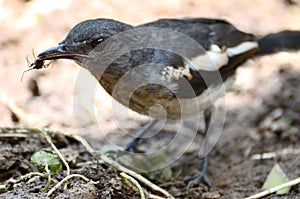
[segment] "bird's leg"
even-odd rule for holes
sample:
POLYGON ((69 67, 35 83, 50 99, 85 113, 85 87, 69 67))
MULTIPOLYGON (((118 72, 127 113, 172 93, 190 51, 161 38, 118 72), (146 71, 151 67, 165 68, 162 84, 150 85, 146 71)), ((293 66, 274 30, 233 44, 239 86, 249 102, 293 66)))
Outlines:
MULTIPOLYGON (((204 112, 205 126, 206 137, 204 145, 205 149, 205 156, 203 160, 204 161, 202 167, 201 171, 203 180, 207 183, 207 185, 211 186, 211 183, 208 177, 207 178, 208 162, 208 149, 209 145, 208 132, 209 127, 211 122, 212 112, 214 108, 215 107, 211 107, 204 112)), ((201 178, 200 179, 201 181, 201 178)))
MULTIPOLYGON (((209 143, 209 141, 206 134, 206 139, 204 140, 204 144, 205 152, 204 150, 205 157, 203 158, 203 162, 202 166, 201 171, 192 176, 187 176, 185 179, 185 181, 189 181, 188 187, 192 186, 192 184, 198 183, 201 181, 205 182, 208 186, 211 186, 211 183, 207 175, 208 165, 208 154, 206 154, 208 149, 209 143)), ((205 111, 204 110, 205 127, 205 131, 207 135, 207 133, 210 125, 212 112, 213 110, 213 106, 205 111)))
POLYGON ((157 119, 153 119, 151 120, 143 127, 138 131, 134 137, 130 142, 125 148, 124 150, 129 152, 133 152, 136 151, 136 147, 140 144, 141 144, 144 138, 141 137, 152 127, 152 126, 156 124, 158 120, 157 119))

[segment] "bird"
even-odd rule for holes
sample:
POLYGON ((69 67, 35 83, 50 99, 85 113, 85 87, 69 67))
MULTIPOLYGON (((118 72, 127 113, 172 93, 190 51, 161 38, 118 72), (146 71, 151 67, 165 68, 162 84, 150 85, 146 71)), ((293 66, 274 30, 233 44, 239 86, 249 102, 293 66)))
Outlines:
MULTIPOLYGON (((45 50, 38 54, 37 59, 30 66, 36 69, 43 68, 45 61, 50 60, 67 59, 72 60, 90 72, 107 92, 116 100, 133 111, 145 115, 150 115, 153 119, 140 130, 137 135, 127 146, 125 150, 133 152, 141 141, 141 136, 158 121, 163 119, 170 120, 176 120, 186 117, 193 117, 201 112, 205 114, 206 132, 208 129, 215 101, 231 88, 237 69, 249 59, 282 51, 295 51, 300 49, 300 31, 282 31, 261 36, 243 32, 224 19, 194 18, 171 19, 166 18, 135 26, 111 19, 98 18, 86 20, 74 26, 63 40, 58 45, 45 50)), ((207 155, 200 173, 189 179, 198 181, 202 179, 209 183, 206 176, 207 170, 207 155)))

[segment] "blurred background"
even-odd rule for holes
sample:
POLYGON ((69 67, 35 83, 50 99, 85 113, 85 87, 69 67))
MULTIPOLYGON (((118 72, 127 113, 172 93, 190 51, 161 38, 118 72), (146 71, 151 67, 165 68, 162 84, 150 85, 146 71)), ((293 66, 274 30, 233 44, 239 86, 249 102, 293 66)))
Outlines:
MULTIPOLYGON (((222 18, 226 19, 243 31, 261 35, 286 29, 300 29, 300 8, 296 5, 299 1, 269 0, 252 0, 251 2, 239 0, 227 0, 226 2, 217 0, 173 0, 147 1, 133 0, 129 1, 119 0, 67 0, 63 1, 55 0, 0 0, 0 111, 1 115, 0 126, 22 125, 35 126, 46 126, 74 131, 74 125, 82 126, 89 132, 86 127, 90 121, 89 115, 91 110, 86 110, 80 124, 75 124, 73 113, 73 103, 83 107, 83 109, 90 109, 82 103, 85 90, 89 89, 83 86, 74 93, 74 87, 79 68, 75 63, 65 60, 56 62, 47 69, 28 71, 21 82, 21 77, 24 70, 28 69, 26 55, 31 63, 35 60, 33 50, 36 55, 41 51, 53 46, 62 41, 72 27, 83 20, 94 18, 110 18, 134 25, 144 23, 161 18, 202 17, 222 18)), ((101 116, 97 118, 107 132, 117 127, 111 120, 113 114, 111 110, 111 98, 99 87, 96 100, 101 107, 101 116)), ((254 81, 251 77, 251 70, 245 73, 248 78, 246 85, 251 86, 254 81)), ((284 57, 291 55, 284 54, 280 59, 290 60, 284 57)), ((266 64, 272 65, 272 57, 266 64)), ((273 71, 270 67, 263 72, 273 71)))
MULTIPOLYGON (((47 127, 57 130, 83 134, 88 137, 93 146, 101 147, 107 141, 102 137, 108 134, 114 138, 115 142, 125 146, 125 142, 116 123, 110 96, 98 85, 95 95, 97 121, 93 120, 94 109, 90 105, 93 99, 86 96, 91 92, 89 84, 97 84, 92 77, 73 62, 68 60, 59 60, 46 68, 38 70, 32 70, 25 73, 21 82, 22 72, 28 69, 27 56, 30 64, 35 60, 33 50, 37 54, 63 40, 71 28, 83 20, 94 18, 110 18, 134 25, 140 24, 163 18, 199 17, 222 18, 227 20, 243 31, 259 35, 286 30, 300 30, 300 0, 253 0, 249 1, 241 0, 162 0, 158 1, 120 0, 0 0, 0 127, 7 127, 17 125, 23 125, 31 127, 47 127), (85 83, 75 86, 78 81, 78 73, 85 83), (74 107, 79 111, 74 118, 74 107), (99 133, 98 123, 103 133, 99 133)), ((226 123, 220 140, 210 155, 210 162, 218 162, 212 165, 210 175, 214 185, 228 198, 240 198, 245 195, 244 189, 252 193, 260 189, 266 176, 271 169, 273 161, 258 162, 244 159, 250 154, 260 153, 268 151, 280 151, 285 147, 299 148, 300 128, 300 77, 300 52, 291 53, 283 52, 250 60, 238 70, 236 84, 239 92, 230 93, 226 94, 226 106, 220 107, 227 110, 226 123), (238 191, 242 195, 235 195, 238 191)), ((299 176, 300 156, 291 155, 279 158, 290 179, 299 176)), ((130 111, 130 114, 121 117, 123 129, 136 129, 146 118, 130 111)), ((299 188, 294 190, 295 195, 299 192, 299 188)))

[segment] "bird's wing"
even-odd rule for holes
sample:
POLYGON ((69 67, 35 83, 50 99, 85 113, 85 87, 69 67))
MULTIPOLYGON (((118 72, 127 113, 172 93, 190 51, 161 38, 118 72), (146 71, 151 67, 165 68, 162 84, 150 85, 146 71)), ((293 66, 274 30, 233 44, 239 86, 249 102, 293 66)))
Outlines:
MULTIPOLYGON (((204 50, 198 52, 194 52, 192 56, 189 57, 190 65, 191 69, 196 70, 215 71, 227 65, 233 57, 237 57, 258 48, 258 44, 254 35, 242 32, 226 21, 216 19, 198 18, 190 18, 188 19, 163 19, 138 26, 136 28, 156 27, 157 28, 169 29, 172 31, 181 33, 189 37, 191 42, 196 41, 204 50)), ((181 43, 182 47, 188 46, 189 42, 175 41, 175 42, 181 43)))

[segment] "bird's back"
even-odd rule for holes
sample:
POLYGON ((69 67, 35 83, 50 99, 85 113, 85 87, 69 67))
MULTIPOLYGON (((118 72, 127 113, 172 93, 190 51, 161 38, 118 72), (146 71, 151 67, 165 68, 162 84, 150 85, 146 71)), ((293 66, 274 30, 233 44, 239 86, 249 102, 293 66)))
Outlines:
POLYGON ((140 25, 139 28, 144 27, 149 27, 164 28, 179 32, 184 34, 188 36, 196 41, 203 46, 206 50, 209 49, 210 45, 214 44, 220 46, 232 47, 238 45, 243 42, 248 41, 255 41, 256 39, 254 35, 245 33, 240 31, 232 25, 224 20, 204 18, 188 18, 184 19, 162 19, 152 22, 140 25))

